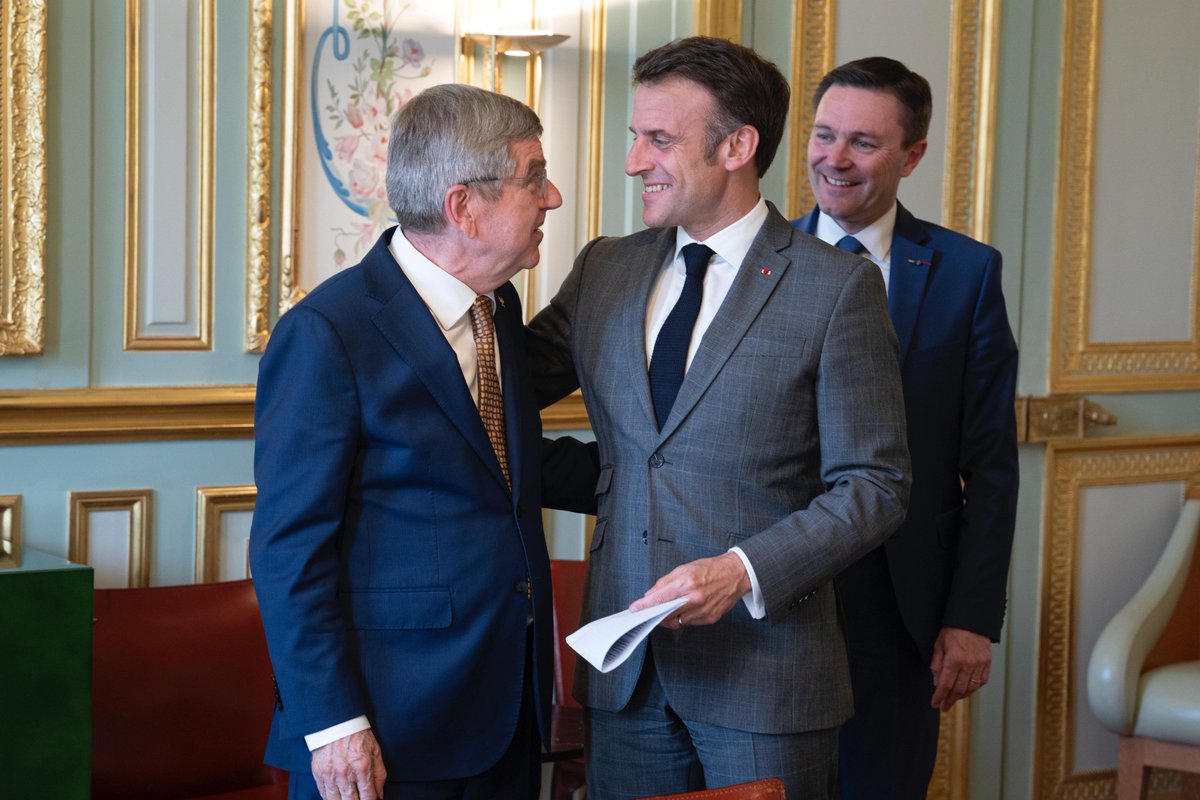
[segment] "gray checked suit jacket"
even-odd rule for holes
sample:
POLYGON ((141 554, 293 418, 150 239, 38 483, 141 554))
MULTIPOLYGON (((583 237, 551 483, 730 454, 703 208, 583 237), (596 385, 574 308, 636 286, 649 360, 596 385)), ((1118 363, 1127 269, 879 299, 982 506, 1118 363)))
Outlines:
MULTIPOLYGON (((847 663, 832 577, 885 539, 903 520, 910 478, 897 350, 880 272, 875 266, 796 230, 772 207, 725 299, 700 344, 665 426, 658 431, 646 371, 645 316, 653 281, 675 246, 675 229, 650 229, 622 238, 596 239, 584 248, 553 302, 531 322, 529 347, 541 404, 547 405, 580 385, 601 454, 598 506, 581 622, 624 609, 675 566, 739 547, 746 553, 762 587, 768 617, 754 621, 741 601, 715 625, 653 632, 649 646, 671 706, 684 718, 758 733, 789 733, 833 727, 852 713, 847 663)), ((589 707, 613 711, 626 707, 645 661, 644 645, 622 667, 603 675, 580 660, 574 686, 577 698, 589 707)))

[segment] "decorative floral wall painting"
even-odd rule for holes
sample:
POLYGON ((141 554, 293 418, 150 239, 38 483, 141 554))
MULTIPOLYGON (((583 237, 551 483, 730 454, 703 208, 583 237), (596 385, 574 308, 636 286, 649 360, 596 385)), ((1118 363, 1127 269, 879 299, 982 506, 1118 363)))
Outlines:
POLYGON ((396 222, 386 199, 385 176, 391 115, 404 103, 427 86, 455 81, 455 2, 430 0, 307 0, 304 7, 303 58, 297 120, 301 128, 299 161, 297 284, 303 292, 337 271, 357 263, 386 228, 396 222))

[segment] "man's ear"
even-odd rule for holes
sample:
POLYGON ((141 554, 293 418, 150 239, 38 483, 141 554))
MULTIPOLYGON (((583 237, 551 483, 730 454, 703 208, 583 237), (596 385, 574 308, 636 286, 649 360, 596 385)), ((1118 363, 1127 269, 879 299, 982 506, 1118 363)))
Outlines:
POLYGON ((909 176, 919 163, 926 151, 927 147, 927 140, 919 140, 910 147, 905 157, 904 164, 902 168, 901 176, 905 177, 909 176))
POLYGON ((468 187, 462 184, 457 184, 446 190, 443 205, 443 211, 449 225, 460 232, 468 238, 474 238, 476 234, 475 204, 471 202, 472 195, 468 187))
POLYGON ((743 125, 727 137, 721 146, 723 150, 722 160, 726 169, 731 172, 737 171, 749 163, 753 162, 759 143, 759 132, 752 125, 743 125))

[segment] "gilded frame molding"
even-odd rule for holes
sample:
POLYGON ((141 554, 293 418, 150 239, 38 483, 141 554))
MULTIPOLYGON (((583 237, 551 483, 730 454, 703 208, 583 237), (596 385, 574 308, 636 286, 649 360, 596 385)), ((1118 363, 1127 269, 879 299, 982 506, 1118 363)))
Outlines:
POLYGON ((250 12, 248 90, 249 103, 247 128, 247 255, 244 348, 246 352, 263 352, 269 337, 270 324, 271 208, 271 136, 272 86, 271 82, 272 46, 274 31, 273 0, 254 0, 250 12))
MULTIPOLYGON (((253 437, 255 386, 215 386, 211 387, 175 387, 48 390, 33 392, 0 392, 0 446, 13 445, 211 439, 244 439, 253 437)), ((581 395, 576 393, 541 411, 545 430, 587 429, 590 425, 581 395)))
POLYGON ((696 35, 724 38, 737 43, 741 43, 743 8, 742 0, 696 0, 696 35))
POLYGON ((947 148, 944 166, 943 191, 943 224, 981 241, 988 241, 990 234, 990 208, 994 161, 1000 18, 1000 0, 952 0, 951 30, 958 33, 951 41, 949 70, 950 80, 947 108, 947 148))
MULTIPOLYGON (((222 513, 234 511, 254 511, 256 499, 256 486, 252 484, 233 486, 198 487, 196 505, 196 543, 195 582, 200 583, 220 581, 220 522, 222 513)), ((246 566, 246 577, 250 576, 248 560, 246 566)))
POLYGON ((150 586, 150 536, 152 513, 152 490, 148 489, 126 490, 76 491, 70 492, 69 534, 68 557, 70 561, 81 564, 88 564, 89 529, 89 514, 94 511, 115 510, 127 510, 129 514, 129 537, 128 588, 138 588, 150 586))
POLYGON ((211 350, 213 326, 213 289, 215 91, 215 0, 199 0, 199 114, 198 137, 196 291, 197 335, 147 335, 141 331, 140 287, 142 266, 139 254, 141 227, 141 57, 141 0, 126 0, 125 98, 126 106, 125 129, 126 182, 124 265, 123 349, 127 351, 182 351, 211 350))
POLYGON ((0 445, 80 443, 189 439, 228 439, 253 437, 254 386, 176 387, 50 390, 34 392, 0 392, 0 445))
POLYGON ((45 341, 45 255, 47 200, 46 119, 46 54, 47 4, 45 0, 0 0, 0 93, 4 99, 0 117, 5 123, 0 133, 3 155, 0 164, 0 189, 9 200, 0 228, 0 356, 42 354, 45 341))
POLYGON ((787 144, 788 167, 786 216, 790 218, 798 217, 810 210, 815 202, 809 183, 807 167, 807 144, 813 121, 811 94, 824 75, 834 66, 835 48, 835 13, 834 0, 795 0, 792 28, 792 55, 790 67, 790 79, 792 90, 790 101, 790 125, 787 144))
POLYGON ((590 18, 588 83, 589 91, 587 144, 585 234, 586 242, 596 238, 600 233, 602 173, 605 68, 605 51, 607 40, 607 0, 592 0, 590 18))
MULTIPOLYGON (((1195 223, 1191 288, 1193 309, 1190 340, 1096 343, 1088 341, 1092 243, 1094 175, 1101 10, 1100 0, 1068 0, 1064 5, 1064 33, 1060 98, 1059 161, 1055 201, 1054 272, 1050 351, 1050 385, 1051 393, 1192 390, 1200 388, 1200 241, 1200 218, 1195 223)), ((1200 170, 1196 181, 1200 188, 1200 170)))
POLYGON ((0 495, 0 568, 8 568, 20 566, 20 524, 21 494, 13 495, 0 495))
MULTIPOLYGON (((1074 697, 1087 688, 1070 686, 1076 657, 1073 646, 1076 566, 1081 490, 1087 487, 1177 481, 1194 484, 1200 479, 1200 436, 1116 437, 1046 445, 1046 500, 1043 523, 1041 603, 1034 758, 1034 800, 1095 800, 1114 796, 1115 770, 1072 772, 1074 697)), ((1172 775, 1155 771, 1151 787, 1165 788, 1172 775)))

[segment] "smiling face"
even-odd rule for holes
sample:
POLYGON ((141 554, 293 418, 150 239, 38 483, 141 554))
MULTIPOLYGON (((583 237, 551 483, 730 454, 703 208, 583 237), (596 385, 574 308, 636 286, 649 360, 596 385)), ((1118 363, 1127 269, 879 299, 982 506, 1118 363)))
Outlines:
POLYGON ((479 261, 472 267, 483 272, 485 291, 489 291, 501 285, 522 269, 534 267, 540 259, 539 246, 544 236, 541 230, 547 211, 562 206, 562 197, 554 184, 547 179, 545 195, 540 195, 541 184, 537 177, 545 172, 546 163, 540 142, 536 140, 523 140, 512 145, 511 152, 515 167, 512 177, 527 178, 531 180, 506 180, 496 182, 501 194, 494 200, 486 200, 475 194, 481 212, 475 216, 477 225, 476 236, 479 261))
POLYGON ((901 178, 910 175, 925 152, 927 143, 924 139, 904 147, 904 130, 901 123, 903 109, 899 100, 888 92, 835 85, 829 88, 818 104, 808 147, 808 166, 811 185, 821 211, 833 218, 848 233, 853 234, 879 219, 895 203, 901 178))
POLYGON ((719 144, 715 153, 706 159, 706 126, 715 114, 715 101, 709 92, 697 83, 683 78, 671 77, 654 84, 639 84, 635 90, 630 129, 634 137, 625 164, 626 174, 643 179, 643 222, 650 227, 679 226, 701 241, 744 215, 749 209, 732 196, 736 193, 726 162, 728 137, 719 144))

